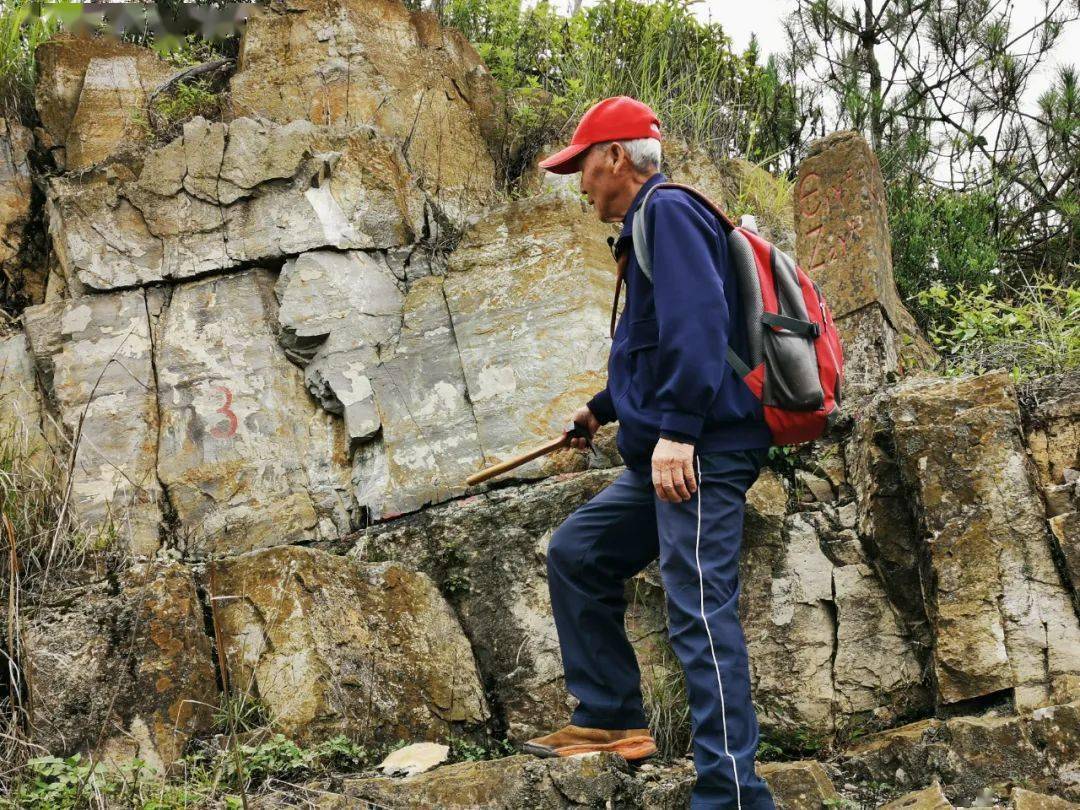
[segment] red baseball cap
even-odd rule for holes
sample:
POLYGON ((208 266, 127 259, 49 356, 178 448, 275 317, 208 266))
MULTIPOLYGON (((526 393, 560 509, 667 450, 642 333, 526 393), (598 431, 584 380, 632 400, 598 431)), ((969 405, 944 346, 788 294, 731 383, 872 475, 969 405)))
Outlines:
POLYGON ((595 143, 614 140, 627 140, 641 138, 661 138, 658 118, 650 107, 628 96, 615 96, 600 101, 587 110, 581 119, 572 137, 570 145, 540 162, 540 167, 557 174, 571 174, 580 170, 577 165, 579 155, 595 143))

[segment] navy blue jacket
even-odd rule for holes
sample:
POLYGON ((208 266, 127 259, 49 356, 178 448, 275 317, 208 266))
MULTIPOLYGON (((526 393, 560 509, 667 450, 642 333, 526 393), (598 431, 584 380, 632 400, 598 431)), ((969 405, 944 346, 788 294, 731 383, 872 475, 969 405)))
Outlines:
POLYGON ((602 425, 618 419, 617 446, 627 466, 651 473, 651 457, 660 437, 694 444, 698 453, 769 447, 772 438, 763 417, 761 403, 725 360, 728 341, 740 356, 746 356, 746 336, 735 276, 728 255, 727 236, 714 214, 702 203, 679 189, 660 189, 650 197, 644 224, 652 258, 654 284, 641 271, 632 248, 632 217, 648 189, 667 178, 658 171, 642 185, 625 216, 617 248, 631 251, 626 270, 626 302, 616 328, 608 360, 608 385, 586 404, 602 425))

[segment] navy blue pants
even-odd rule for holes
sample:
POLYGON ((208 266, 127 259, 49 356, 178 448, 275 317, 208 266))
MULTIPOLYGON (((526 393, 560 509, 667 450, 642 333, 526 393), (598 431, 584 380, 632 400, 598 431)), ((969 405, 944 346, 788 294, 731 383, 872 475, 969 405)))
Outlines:
POLYGON ((691 809, 775 810, 771 792, 753 768, 760 733, 751 697, 748 656, 738 611, 740 587, 738 571, 746 492, 755 481, 767 454, 767 449, 696 454, 694 460, 699 487, 689 500, 679 503, 664 502, 656 494, 649 474, 627 469, 614 482, 570 515, 553 534, 547 556, 549 588, 568 690, 580 702, 569 722, 580 726, 611 729, 647 728, 641 691, 639 666, 625 631, 624 582, 659 556, 661 576, 666 592, 670 641, 685 673, 693 733, 693 750, 697 777, 690 804, 691 809))

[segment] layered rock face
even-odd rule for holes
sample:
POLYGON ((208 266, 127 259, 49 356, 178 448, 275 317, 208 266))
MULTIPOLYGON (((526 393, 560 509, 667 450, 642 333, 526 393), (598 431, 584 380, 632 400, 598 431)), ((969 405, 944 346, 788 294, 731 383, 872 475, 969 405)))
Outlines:
MULTIPOLYGON (((541 186, 521 199, 499 201, 489 143, 501 123, 489 73, 461 36, 389 0, 319 3, 291 0, 256 10, 231 84, 229 121, 192 118, 169 144, 142 142, 117 124, 163 79, 151 54, 107 41, 61 39, 40 50, 38 147, 66 170, 40 180, 46 199, 37 214, 15 205, 28 161, 9 161, 0 234, 43 216, 50 242, 49 285, 23 313, 21 331, 3 338, 0 412, 41 470, 59 467, 70 511, 88 534, 123 558, 104 575, 82 571, 77 591, 27 609, 22 642, 38 741, 55 754, 88 751, 170 767, 192 736, 210 733, 214 705, 241 694, 260 702, 274 728, 307 743, 339 734, 370 744, 461 736, 518 741, 563 725, 571 713, 546 583, 546 547, 554 529, 622 472, 610 425, 597 436, 597 453, 553 452, 472 490, 465 477, 558 436, 572 412, 605 384, 613 269, 602 225, 568 185, 541 186)), ((760 763, 762 774, 790 807, 819 807, 841 796, 833 780, 884 781, 929 803, 970 803, 982 787, 1019 773, 1033 790, 1080 800, 1073 716, 1080 693, 1080 554, 1077 543, 1080 402, 1075 374, 1017 389, 1002 372, 961 379, 932 376, 932 355, 896 295, 877 159, 855 133, 838 133, 815 144, 795 186, 794 211, 762 213, 762 232, 797 257, 824 290, 846 341, 845 417, 828 437, 770 464, 749 493, 740 572, 740 602, 763 741, 793 757, 826 745, 830 761, 760 763)), ((461 763, 407 779, 359 777, 336 787, 343 807, 361 800, 395 806, 684 806, 694 776, 687 763, 633 773, 609 756, 553 763, 512 756, 492 763, 461 763)), ((627 582, 628 623, 657 725, 684 708, 655 569, 627 582)), ((665 172, 724 201, 768 181, 743 166, 676 150, 665 172)), ((9 125, 5 145, 13 156, 27 138, 9 125)))

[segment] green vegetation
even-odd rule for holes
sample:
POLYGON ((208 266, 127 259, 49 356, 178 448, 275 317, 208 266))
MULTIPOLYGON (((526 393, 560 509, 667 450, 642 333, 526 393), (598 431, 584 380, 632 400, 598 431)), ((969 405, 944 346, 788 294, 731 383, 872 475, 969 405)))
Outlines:
POLYGON ((786 126, 794 115, 793 100, 774 63, 759 64, 756 46, 738 55, 720 25, 698 22, 688 0, 661 0, 648 4, 624 0, 605 0, 567 18, 546 1, 525 9, 519 0, 450 0, 437 8, 442 21, 459 29, 472 41, 506 95, 511 124, 503 143, 503 169, 511 183, 545 145, 567 139, 581 113, 600 98, 625 93, 648 103, 659 115, 666 133, 677 135, 719 157, 738 154, 773 171, 778 167, 777 154, 787 147, 786 126))
POLYGON ((1004 283, 985 282, 975 286, 962 282, 950 290, 938 282, 917 294, 924 312, 930 313, 928 333, 930 340, 943 353, 947 373, 981 373, 994 368, 1006 368, 1016 380, 1029 376, 1061 372, 1080 366, 1080 288, 1055 284, 1046 278, 1015 287, 1004 283))

